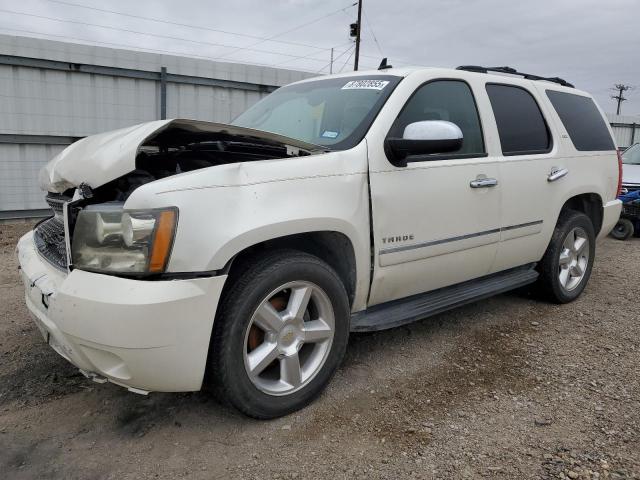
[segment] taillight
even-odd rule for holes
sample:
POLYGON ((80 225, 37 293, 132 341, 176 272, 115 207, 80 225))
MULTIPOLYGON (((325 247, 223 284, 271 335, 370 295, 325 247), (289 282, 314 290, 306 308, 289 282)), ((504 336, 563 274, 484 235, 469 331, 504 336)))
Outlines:
POLYGON ((617 195, 615 196, 620 196, 622 192, 623 169, 622 157, 621 152, 617 149, 618 167, 619 173, 618 182, 617 195))

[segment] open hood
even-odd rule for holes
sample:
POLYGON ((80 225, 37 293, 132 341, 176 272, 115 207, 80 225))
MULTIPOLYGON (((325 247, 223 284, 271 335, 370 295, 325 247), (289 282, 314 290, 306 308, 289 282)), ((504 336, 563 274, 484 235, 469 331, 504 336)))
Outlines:
POLYGON ((49 162, 40 172, 39 179, 40 187, 45 191, 61 193, 82 183, 94 188, 99 187, 137 169, 136 159, 141 147, 168 149, 180 148, 189 143, 204 142, 231 142, 248 144, 255 148, 262 148, 267 152, 271 149, 286 149, 286 154, 292 156, 305 155, 323 152, 325 148, 272 133, 225 124, 183 119, 169 119, 149 122, 87 137, 72 144, 49 162))

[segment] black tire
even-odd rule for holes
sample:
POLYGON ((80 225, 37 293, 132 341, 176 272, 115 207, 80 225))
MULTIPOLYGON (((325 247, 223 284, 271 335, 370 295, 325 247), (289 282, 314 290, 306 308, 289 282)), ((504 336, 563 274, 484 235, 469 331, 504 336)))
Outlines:
POLYGON ((590 277, 595 256, 595 234, 593 225, 589 217, 583 213, 572 210, 564 210, 560 215, 550 242, 544 256, 537 266, 540 275, 537 283, 539 291, 544 298, 555 303, 568 303, 578 298, 586 286, 590 277), (580 228, 586 235, 589 242, 588 249, 588 261, 581 280, 579 284, 570 290, 565 289, 559 278, 560 268, 560 255, 563 249, 563 245, 568 235, 576 228, 580 228))
POLYGON ((626 240, 630 238, 634 233, 634 225, 629 219, 625 218, 620 218, 615 226, 609 234, 614 238, 620 240, 626 240))
POLYGON ((350 311, 346 290, 339 277, 331 267, 317 257, 295 250, 278 250, 264 254, 241 267, 231 275, 215 320, 209 356, 207 379, 214 387, 218 395, 244 414, 259 419, 268 419, 283 416, 302 408, 320 395, 343 360, 347 346, 349 333, 350 311), (253 384, 245 368, 243 355, 246 348, 245 340, 254 312, 269 293, 283 285, 297 281, 310 282, 321 288, 328 297, 335 317, 334 335, 328 355, 322 366, 311 380, 300 389, 290 394, 276 395, 265 393, 253 384))

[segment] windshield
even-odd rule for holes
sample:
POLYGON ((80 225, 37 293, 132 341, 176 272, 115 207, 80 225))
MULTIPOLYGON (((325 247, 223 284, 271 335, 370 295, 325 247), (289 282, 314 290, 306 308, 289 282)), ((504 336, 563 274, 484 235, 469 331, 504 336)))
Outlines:
POLYGON ((622 162, 625 164, 640 165, 640 144, 634 144, 622 153, 622 162))
POLYGON ((234 120, 233 125, 262 130, 338 150, 351 148, 361 141, 382 106, 402 77, 388 75, 372 75, 321 79, 283 87, 263 99, 234 120))

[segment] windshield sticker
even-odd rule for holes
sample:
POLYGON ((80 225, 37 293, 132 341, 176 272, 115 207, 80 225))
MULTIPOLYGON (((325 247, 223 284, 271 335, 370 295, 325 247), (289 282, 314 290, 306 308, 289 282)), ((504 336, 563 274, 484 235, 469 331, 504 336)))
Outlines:
POLYGON ((338 137, 339 133, 334 131, 324 131, 321 136, 325 138, 329 138, 334 139, 338 137))
POLYGON ((356 80, 350 81, 343 86, 342 89, 366 89, 381 90, 385 88, 389 83, 389 81, 383 80, 377 80, 370 79, 366 80, 356 80))

